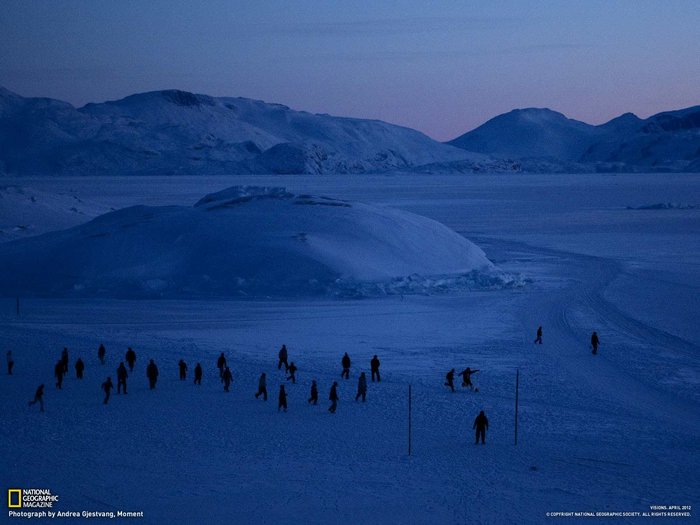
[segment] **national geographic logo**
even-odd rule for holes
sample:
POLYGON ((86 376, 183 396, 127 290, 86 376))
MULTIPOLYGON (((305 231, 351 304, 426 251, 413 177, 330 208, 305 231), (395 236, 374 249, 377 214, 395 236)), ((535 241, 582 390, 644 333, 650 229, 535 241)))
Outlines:
POLYGON ((52 508, 54 503, 58 502, 59 496, 53 493, 48 489, 8 489, 8 508, 52 508))

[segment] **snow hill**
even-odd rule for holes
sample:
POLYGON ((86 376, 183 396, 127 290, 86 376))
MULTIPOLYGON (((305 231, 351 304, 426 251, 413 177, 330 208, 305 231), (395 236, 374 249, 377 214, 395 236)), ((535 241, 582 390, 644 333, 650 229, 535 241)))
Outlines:
POLYGON ((292 110, 286 106, 242 98, 218 98, 174 90, 136 94, 120 100, 76 108, 67 103, 46 98, 25 98, 0 87, 0 172, 13 175, 42 174, 82 175, 89 174, 210 174, 253 173, 347 173, 380 172, 434 163, 453 162, 488 164, 488 158, 437 142, 417 131, 379 121, 318 115, 292 110))
POLYGON ((136 206, 101 215, 92 221, 70 229, 0 244, 0 295, 13 296, 205 297, 300 296, 327 293, 349 295, 400 292, 422 286, 442 285, 451 276, 459 284, 479 282, 491 285, 499 281, 496 270, 479 247, 436 221, 404 211, 308 195, 294 195, 281 188, 235 187, 205 197, 193 206, 136 206))
POLYGON ((661 113, 643 120, 628 112, 598 127, 568 118, 562 114, 548 109, 531 108, 515 110, 492 119, 481 126, 449 142, 449 144, 471 151, 500 157, 520 160, 524 171, 684 171, 695 172, 700 170, 700 105, 686 109, 661 113))

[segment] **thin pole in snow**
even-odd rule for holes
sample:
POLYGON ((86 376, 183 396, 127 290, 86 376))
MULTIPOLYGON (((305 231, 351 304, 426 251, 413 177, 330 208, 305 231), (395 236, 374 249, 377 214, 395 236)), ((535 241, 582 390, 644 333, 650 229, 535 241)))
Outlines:
POLYGON ((514 445, 517 446, 518 436, 518 415, 519 381, 519 369, 517 369, 516 374, 515 400, 515 428, 514 445))
POLYGON ((412 450, 412 405, 411 384, 409 384, 408 389, 408 455, 411 456, 412 450))

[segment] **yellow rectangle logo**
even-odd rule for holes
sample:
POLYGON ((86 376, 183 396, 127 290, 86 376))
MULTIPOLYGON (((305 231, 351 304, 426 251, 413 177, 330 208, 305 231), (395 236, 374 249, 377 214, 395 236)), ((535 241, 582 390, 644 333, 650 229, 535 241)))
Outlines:
POLYGON ((8 508, 22 508, 22 489, 8 489, 8 508))

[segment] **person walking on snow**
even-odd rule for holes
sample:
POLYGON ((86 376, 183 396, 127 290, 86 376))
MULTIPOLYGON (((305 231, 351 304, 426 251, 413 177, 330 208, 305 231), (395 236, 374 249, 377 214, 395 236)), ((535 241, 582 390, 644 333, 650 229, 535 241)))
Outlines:
POLYGON ((134 366, 136 359, 136 354, 132 348, 130 347, 129 346, 125 356, 125 359, 129 367, 129 371, 133 373, 134 366))
POLYGON ((12 352, 11 350, 8 350, 6 355, 8 375, 12 375, 12 373, 14 365, 14 361, 13 357, 12 352))
POLYGON ((124 394, 127 394, 127 385, 126 380, 128 376, 126 367, 122 361, 117 370, 117 382, 118 380, 117 389, 117 393, 120 394, 122 389, 124 394))
POLYGON ((159 374, 157 366, 151 358, 149 364, 147 367, 147 377, 149 380, 149 387, 151 390, 155 389, 157 380, 159 374))
POLYGON ((231 383, 232 379, 232 374, 229 367, 227 365, 224 370, 222 380, 224 384, 224 388, 225 392, 229 392, 229 387, 231 383))
POLYGON ((337 403, 339 399, 337 392, 337 389, 338 383, 334 382, 331 389, 329 396, 329 399, 332 403, 328 410, 332 413, 336 413, 337 403))
POLYGON ((316 380, 312 380, 312 382, 310 392, 310 397, 307 401, 307 403, 315 405, 318 403, 318 391, 317 384, 316 380))
POLYGON ((56 388, 58 389, 62 389, 62 384, 64 373, 64 367, 63 363, 60 359, 56 364, 54 370, 54 374, 56 378, 57 382, 56 383, 56 388))
POLYGON ((446 375, 446 381, 443 385, 450 387, 451 391, 455 392, 453 381, 454 381, 455 370, 453 367, 446 375))
POLYGON ((99 358, 101 364, 104 364, 105 357, 106 351, 104 344, 101 343, 98 349, 98 360, 99 358))
POLYGON ((278 354, 279 361, 278 362, 278 369, 279 371, 284 363, 285 368, 285 372, 287 372, 289 367, 288 362, 288 352, 287 348, 285 344, 283 344, 278 354))
POLYGON ((202 368, 200 363, 198 362, 194 370, 194 383, 198 385, 201 385, 202 373, 202 368))
POLYGON ((349 374, 351 363, 351 361, 346 351, 341 361, 343 371, 342 369, 341 377, 344 377, 345 379, 349 379, 349 374))
POLYGON ((286 380, 291 380, 293 384, 296 380, 295 374, 297 370, 297 368, 293 361, 289 366, 288 369, 289 375, 286 380))
POLYGON ((479 444, 479 438, 481 438, 482 445, 485 444, 485 433, 488 428, 488 420, 484 413, 483 409, 476 418, 473 425, 473 429, 476 429, 476 439, 475 444, 479 444))
POLYGON ((108 404, 108 403, 110 396, 111 391, 113 387, 114 386, 112 382, 111 377, 108 377, 107 379, 101 386, 105 393, 105 397, 103 403, 104 404, 108 404))
POLYGON ((36 390, 34 399, 28 403, 30 407, 31 406, 38 402, 40 405, 40 412, 44 412, 43 396, 44 394, 44 384, 41 384, 36 390))
POLYGON ((282 408, 286 413, 287 411, 287 396, 284 385, 280 385, 279 397, 278 402, 278 413, 282 408))
POLYGON ((592 332, 591 341, 592 352, 593 354, 597 354, 598 347, 600 342, 596 331, 592 332))
POLYGON ((217 368, 219 369, 220 373, 220 377, 223 382, 223 377, 224 371, 226 367, 226 359, 223 352, 222 352, 218 358, 217 361, 217 368))
POLYGON ((381 381, 379 370, 380 364, 380 362, 377 356, 375 354, 370 363, 371 367, 371 379, 373 383, 375 380, 375 375, 376 377, 376 381, 379 382, 381 381))
POLYGON ((181 358, 178 364, 179 370, 179 379, 184 381, 185 379, 186 381, 186 377, 187 365, 181 358))
POLYGON ((77 379, 82 379, 83 377, 84 367, 84 363, 81 358, 78 358, 78 359, 75 364, 76 375, 77 379))
POLYGON ((255 395, 256 399, 260 397, 262 394, 264 402, 265 401, 267 401, 267 396, 266 379, 266 375, 263 371, 260 376, 259 380, 258 389, 257 393, 255 395))
POLYGON ((468 387, 473 390, 473 385, 471 379, 471 375, 478 372, 480 370, 471 370, 468 366, 466 369, 462 371, 459 375, 463 378, 462 385, 462 387, 468 387))
POLYGON ((536 338, 534 342, 534 343, 538 344, 542 344, 542 326, 539 326, 537 330, 536 338))
POLYGON ((358 382, 358 387, 357 394, 355 400, 356 402, 361 397, 363 403, 366 400, 367 384, 365 373, 366 372, 362 372, 359 377, 358 382))

